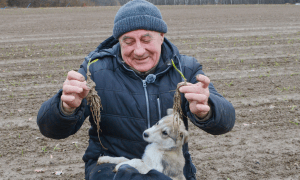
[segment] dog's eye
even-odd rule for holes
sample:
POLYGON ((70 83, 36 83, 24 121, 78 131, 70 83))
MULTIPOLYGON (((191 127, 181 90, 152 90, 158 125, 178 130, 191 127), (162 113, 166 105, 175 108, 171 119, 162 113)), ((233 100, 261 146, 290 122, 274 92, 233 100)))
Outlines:
POLYGON ((163 135, 168 135, 167 131, 165 130, 163 131, 162 132, 163 135))
POLYGON ((158 125, 160 123, 158 122, 155 124, 158 125))

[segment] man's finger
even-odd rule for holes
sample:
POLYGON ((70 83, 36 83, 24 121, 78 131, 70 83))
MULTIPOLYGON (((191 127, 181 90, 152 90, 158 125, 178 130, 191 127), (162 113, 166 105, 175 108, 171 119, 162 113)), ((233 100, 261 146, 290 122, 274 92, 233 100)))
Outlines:
POLYGON ((69 80, 68 83, 70 85, 79 87, 84 89, 85 90, 91 90, 87 87, 86 82, 87 81, 80 82, 82 81, 74 80, 69 80))
POLYGON ((196 76, 197 81, 202 83, 202 87, 205 88, 207 88, 209 86, 210 80, 207 76, 200 74, 196 76))
POLYGON ((61 97, 61 100, 64 102, 68 102, 69 103, 74 101, 75 99, 76 98, 72 95, 64 95, 64 93, 61 97))
POLYGON ((197 104, 196 107, 198 110, 198 111, 203 112, 209 112, 210 110, 210 109, 209 105, 197 104))
POLYGON ((83 88, 75 86, 69 85, 64 85, 63 88, 63 93, 66 94, 70 94, 74 93, 78 94, 83 92, 83 88))
POLYGON ((79 98, 75 99, 77 98, 73 95, 62 95, 61 98, 62 102, 63 102, 69 106, 69 107, 74 108, 79 107, 81 103, 82 99, 77 99, 79 98))
POLYGON ((199 87, 197 87, 197 85, 189 83, 190 84, 184 85, 186 86, 181 86, 179 89, 180 92, 183 93, 199 93, 199 87))
POLYGON ((208 97, 202 94, 189 93, 185 93, 185 98, 190 102, 195 101, 199 103, 206 103, 208 101, 208 97))
POLYGON ((199 104, 198 105, 196 101, 192 101, 190 104, 190 110, 191 112, 199 117, 201 117, 201 118, 208 113, 210 109, 209 105, 199 104))
POLYGON ((81 74, 77 72, 72 70, 73 71, 69 71, 67 77, 68 80, 77 80, 83 82, 85 81, 85 77, 81 74))

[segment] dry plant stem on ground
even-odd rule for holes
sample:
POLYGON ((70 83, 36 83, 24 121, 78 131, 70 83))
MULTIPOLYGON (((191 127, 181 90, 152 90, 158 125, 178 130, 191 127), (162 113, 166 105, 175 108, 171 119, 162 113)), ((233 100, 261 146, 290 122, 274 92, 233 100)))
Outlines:
POLYGON ((90 61, 87 67, 87 85, 90 90, 86 98, 88 103, 90 106, 90 110, 91 110, 94 121, 97 126, 97 130, 99 141, 101 145, 104 149, 106 149, 101 142, 99 134, 99 131, 101 131, 100 127, 101 117, 101 107, 102 109, 101 99, 98 95, 96 90, 95 89, 96 84, 95 83, 91 78, 91 74, 89 70, 89 65, 91 64, 90 61))

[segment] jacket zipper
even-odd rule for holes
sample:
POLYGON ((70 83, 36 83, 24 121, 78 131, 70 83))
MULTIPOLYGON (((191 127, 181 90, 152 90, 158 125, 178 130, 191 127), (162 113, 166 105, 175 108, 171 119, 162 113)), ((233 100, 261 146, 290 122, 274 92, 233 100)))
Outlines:
POLYGON ((147 111, 147 125, 149 129, 150 127, 150 113, 149 102, 148 98, 147 85, 146 79, 144 80, 139 77, 133 70, 129 69, 123 64, 122 64, 125 69, 134 73, 136 77, 137 77, 142 81, 144 89, 146 101, 147 111))
POLYGON ((147 88, 147 84, 146 80, 142 80, 145 94, 146 99, 147 113, 147 118, 148 128, 150 128, 150 111, 149 104, 148 95, 147 88))
MULTIPOLYGON (((144 89, 146 101, 147 111, 147 122, 148 128, 152 127, 150 125, 150 108, 147 89, 147 83, 146 79, 144 80, 142 79, 137 75, 136 74, 133 70, 129 69, 123 64, 122 64, 125 69, 134 73, 136 77, 137 76, 142 81, 144 89)), ((171 66, 168 67, 168 68, 161 72, 155 75, 156 76, 157 76, 165 72, 170 69, 171 66)), ((159 119, 161 119, 161 115, 160 104, 159 105, 159 119)), ((159 99, 158 100, 159 102, 159 99)))
POLYGON ((157 99, 158 111, 159 117, 159 121, 161 118, 161 114, 160 101, 159 97, 157 99))
MULTIPOLYGON (((146 101, 147 108, 147 112, 148 128, 149 128, 151 127, 150 122, 150 107, 148 98, 147 85, 147 80, 146 82, 147 77, 145 80, 142 80, 145 93, 146 101)), ((170 67, 170 65, 167 69, 162 72, 155 75, 156 76, 157 76, 167 71, 170 67)), ((161 115, 160 108, 159 109, 159 119, 161 119, 161 115)), ((158 100, 159 102, 159 99, 158 100)))

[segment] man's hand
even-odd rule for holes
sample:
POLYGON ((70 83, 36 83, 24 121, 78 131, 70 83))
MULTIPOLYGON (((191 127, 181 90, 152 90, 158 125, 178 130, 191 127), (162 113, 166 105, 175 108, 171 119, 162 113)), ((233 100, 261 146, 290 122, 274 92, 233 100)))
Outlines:
POLYGON ((86 82, 84 76, 81 74, 77 72, 73 71, 69 71, 67 77, 67 78, 63 84, 63 92, 61 97, 63 109, 67 112, 71 112, 78 107, 79 107, 82 101, 87 95, 88 94, 90 89, 86 86, 86 82))
POLYGON ((187 85, 180 87, 179 90, 180 92, 185 94, 185 98, 187 99, 189 103, 190 111, 198 117, 202 119, 203 118, 207 115, 210 110, 210 108, 208 104, 208 100, 209 96, 210 95, 208 85, 209 87, 210 80, 209 78, 203 75, 200 74, 196 76, 198 83, 195 84, 187 83, 187 85))

